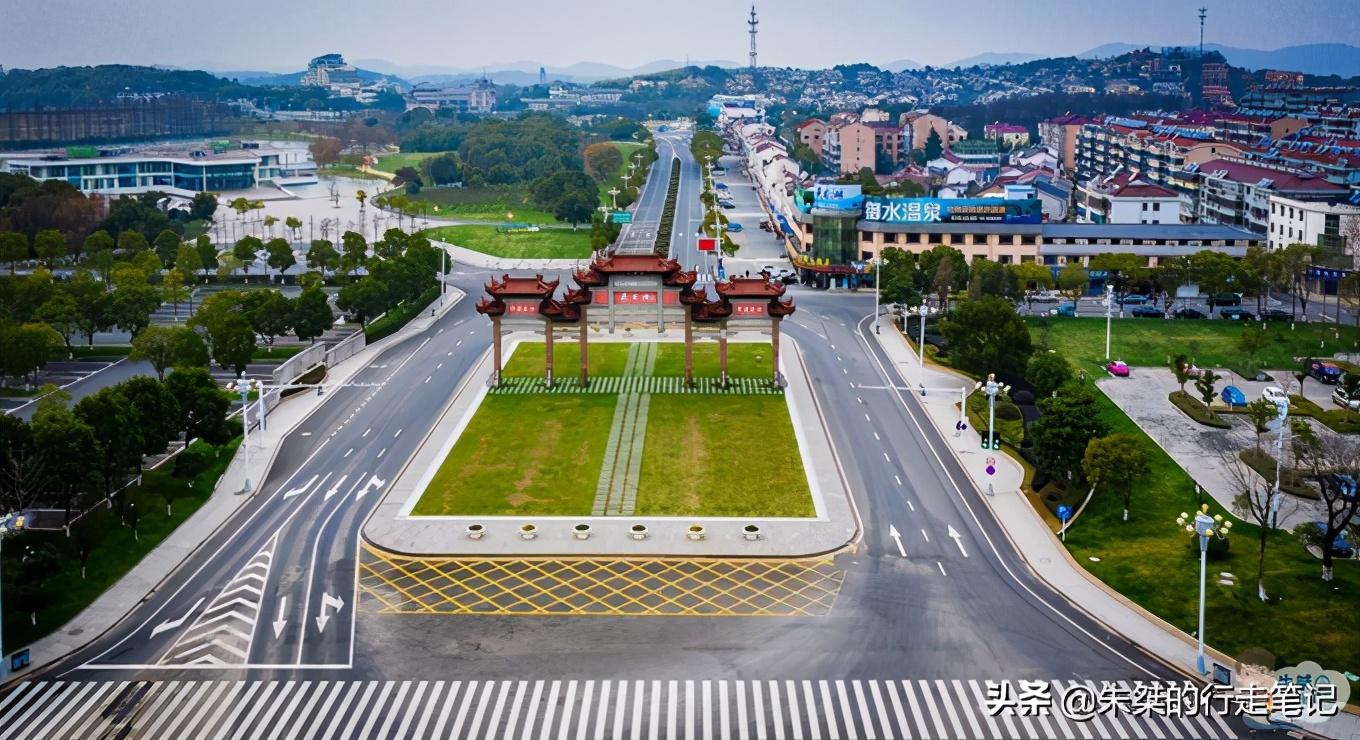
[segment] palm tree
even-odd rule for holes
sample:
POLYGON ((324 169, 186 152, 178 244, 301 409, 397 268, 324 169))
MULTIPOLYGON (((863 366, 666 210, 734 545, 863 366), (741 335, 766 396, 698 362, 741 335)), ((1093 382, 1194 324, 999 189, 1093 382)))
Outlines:
POLYGON ((267 215, 263 220, 263 224, 267 232, 268 236, 272 238, 272 229, 279 219, 272 215, 267 215))
POLYGON ((299 238, 299 232, 303 225, 302 221, 298 218, 293 216, 288 216, 285 220, 285 227, 292 232, 295 243, 299 238))
POLYGON ((365 207, 365 203, 368 196, 365 190, 360 189, 354 194, 359 203, 362 212, 365 207))

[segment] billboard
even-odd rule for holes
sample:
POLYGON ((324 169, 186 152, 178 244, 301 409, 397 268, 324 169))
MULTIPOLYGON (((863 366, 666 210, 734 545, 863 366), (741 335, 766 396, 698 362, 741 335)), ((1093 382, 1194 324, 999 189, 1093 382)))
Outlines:
POLYGON ((870 197, 864 201, 864 220, 885 223, 977 223, 1042 224, 1042 204, 1038 199, 1011 200, 996 198, 952 199, 922 198, 894 198, 870 197))
POLYGON ((716 251, 717 247, 717 238, 713 237, 699 237, 697 240, 697 250, 701 252, 709 252, 716 251))
POLYGON ((813 191, 814 197, 813 208, 841 209, 857 209, 864 200, 860 184, 848 184, 822 183, 814 184, 813 191))

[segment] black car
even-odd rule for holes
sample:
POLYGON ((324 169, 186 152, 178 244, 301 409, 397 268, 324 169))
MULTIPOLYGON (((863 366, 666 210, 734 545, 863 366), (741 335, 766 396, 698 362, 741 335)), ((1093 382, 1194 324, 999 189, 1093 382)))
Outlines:
POLYGON ((1228 308, 1218 312, 1223 319, 1246 321, 1251 321, 1255 320, 1255 315, 1249 310, 1242 308, 1228 308))
POLYGON ((1261 313, 1261 319, 1267 321, 1294 321, 1295 317, 1291 312, 1280 309, 1267 309, 1261 313))
POLYGON ((1143 305, 1134 307, 1130 312, 1133 317, 1142 318, 1162 318, 1166 317, 1163 311, 1152 306, 1143 305))
POLYGON ((1241 306, 1241 295, 1231 292, 1224 292, 1212 295, 1211 300, 1214 306, 1241 306))
POLYGON ((1176 319, 1203 319, 1207 318, 1207 314, 1197 309, 1190 307, 1180 307, 1171 313, 1172 317, 1176 319))

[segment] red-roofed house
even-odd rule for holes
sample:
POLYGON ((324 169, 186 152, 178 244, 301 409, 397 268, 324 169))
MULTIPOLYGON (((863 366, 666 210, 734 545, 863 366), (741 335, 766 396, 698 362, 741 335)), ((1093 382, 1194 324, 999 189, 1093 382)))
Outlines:
POLYGON ((815 118, 810 118, 797 125, 796 131, 799 142, 808 147, 819 157, 822 155, 823 145, 827 130, 827 124, 822 120, 815 118))
POLYGON ((1244 228, 1258 234, 1266 235, 1269 222, 1269 204, 1272 194, 1302 201, 1333 200, 1345 194, 1346 188, 1306 171, 1251 163, 1241 158, 1224 158, 1206 161, 1198 165, 1195 171, 1198 183, 1195 193, 1194 214, 1199 222, 1223 224, 1244 228))
POLYGON ((996 122, 984 126, 984 138, 998 141, 1004 148, 1011 149, 1027 145, 1030 139, 1029 132, 1025 126, 1009 123, 996 122))
POLYGON ((1109 223, 1181 224, 1182 199, 1178 193, 1149 181, 1137 170, 1123 169, 1112 175, 1093 179, 1079 186, 1077 196, 1077 222, 1104 224, 1109 223))

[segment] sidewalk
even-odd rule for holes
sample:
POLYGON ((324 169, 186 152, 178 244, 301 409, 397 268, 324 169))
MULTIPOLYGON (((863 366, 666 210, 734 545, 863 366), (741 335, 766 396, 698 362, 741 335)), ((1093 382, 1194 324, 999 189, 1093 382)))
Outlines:
POLYGON ((572 270, 582 266, 588 259, 511 259, 496 257, 438 240, 431 240, 431 244, 445 249, 454 263, 467 265, 478 268, 497 270, 538 270, 542 271, 565 270, 572 270))
MULTIPOLYGON (((930 391, 922 403, 931 419, 980 491, 986 491, 989 481, 995 490, 994 496, 978 495, 977 499, 984 501, 1030 569, 1077 607, 1139 647, 1186 674, 1195 676, 1196 647, 1193 639, 1116 592, 1082 569, 1019 489, 1024 471, 1012 457, 981 449, 981 434, 971 427, 956 436, 958 391, 974 382, 952 372, 927 364, 922 379, 915 350, 890 323, 885 322, 881 333, 876 337, 907 385, 915 387, 922 382, 930 391), (984 471, 986 457, 995 457, 996 474, 988 477, 984 471), (937 388, 953 392, 935 392, 937 388)), ((1360 717, 1345 712, 1320 725, 1308 725, 1308 729, 1333 737, 1350 737, 1360 733, 1360 717)), ((1206 660, 1216 662, 1235 671, 1236 660, 1206 645, 1206 660)))
MULTIPOLYGON (((8 678, 21 679, 87 645, 115 626, 162 584, 167 578, 254 496, 243 494, 245 480, 251 480, 256 492, 272 466, 283 439, 333 394, 300 393, 284 401, 267 415, 267 430, 254 430, 250 436, 250 465, 247 470, 243 443, 206 502, 120 579, 58 630, 27 646, 30 652, 31 667, 8 678)), ((376 355, 395 343, 428 327, 435 319, 426 314, 410 322, 399 331, 362 350, 329 370, 322 385, 333 386, 347 382, 353 375, 371 363, 376 355)), ((451 286, 448 299, 437 315, 442 316, 466 295, 451 286)))

